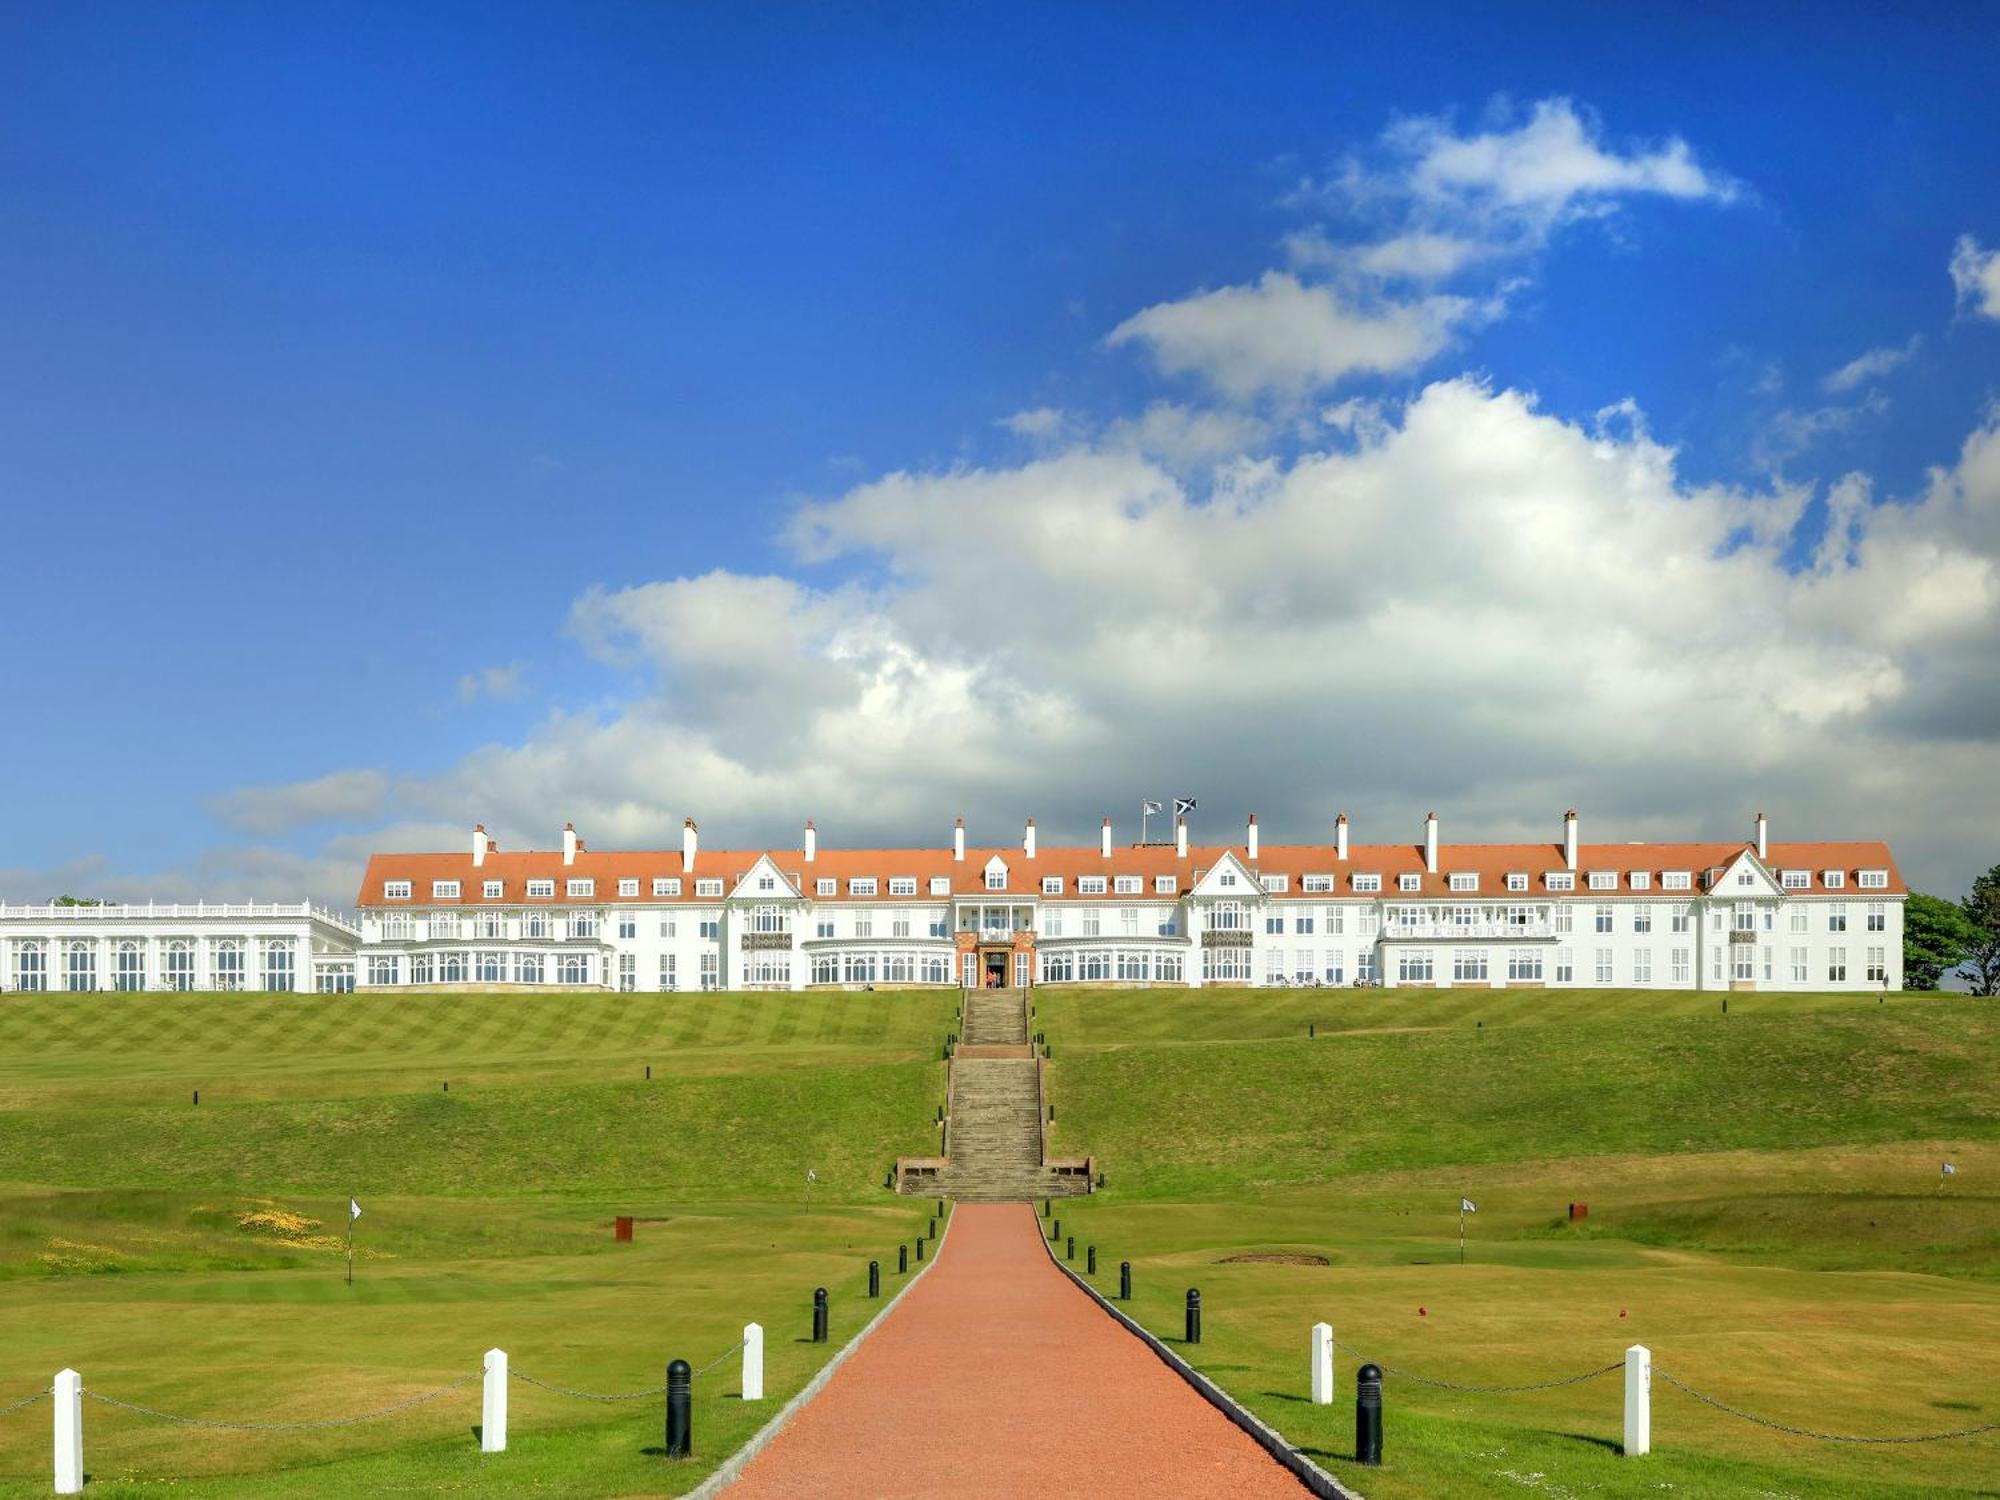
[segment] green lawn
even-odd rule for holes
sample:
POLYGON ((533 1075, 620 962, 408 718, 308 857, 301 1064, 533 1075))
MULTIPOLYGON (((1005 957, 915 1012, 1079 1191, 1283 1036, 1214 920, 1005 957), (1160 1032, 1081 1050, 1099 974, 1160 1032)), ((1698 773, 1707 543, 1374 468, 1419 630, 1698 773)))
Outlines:
POLYGON ((1631 1342, 1647 1343, 1659 1368, 1728 1403, 1816 1429, 1871 1435, 1949 1430, 2000 1418, 2000 1087, 1994 1011, 1960 998, 1734 996, 1726 1018, 1715 998, 1627 993, 1176 992, 1043 990, 1036 1022, 1054 1047, 1055 1150, 1097 1153, 1107 1191, 1058 1208, 1066 1232, 1100 1248, 1100 1288, 1115 1290, 1119 1259, 1134 1262, 1137 1316, 1178 1338, 1186 1287, 1203 1290, 1206 1338, 1191 1358, 1371 1498, 1535 1493, 1864 1496, 1991 1492, 2000 1436, 1905 1447, 1835 1445, 1788 1437, 1713 1412, 1661 1382, 1655 1396, 1653 1456, 1621 1458, 1621 1377, 1520 1396, 1454 1393, 1391 1377, 1385 1468, 1362 1471, 1351 1464, 1354 1355, 1337 1355, 1337 1404, 1319 1409, 1305 1401, 1308 1328, 1316 1320, 1387 1365, 1464 1384, 1520 1384, 1613 1364, 1631 1342), (1455 1263, 1459 1197, 1475 1199, 1464 1268, 1455 1263), (1937 1163, 1948 1156, 1962 1172, 1940 1196, 1937 1163), (1324 1259, 1325 1265, 1232 1260, 1241 1255, 1324 1259), (1569 1202, 1589 1203, 1588 1220, 1568 1222, 1569 1202))
MULTIPOLYGON (((748 1320, 767 1328, 767 1401, 753 1408, 738 1400, 734 1357, 696 1383, 697 1464, 669 1465, 658 1454, 662 1403, 585 1404, 515 1384, 509 1453, 477 1454, 477 1383, 407 1414, 332 1431, 225 1437, 87 1404, 92 1493, 138 1493, 178 1479, 198 1494, 277 1496, 462 1490, 592 1494, 677 1493, 690 1487, 771 1413, 866 1316, 865 1263, 880 1258, 892 1293, 896 1246, 923 1229, 925 1206, 880 1191, 894 1155, 932 1151, 944 1073, 936 1047, 953 1023, 954 993, 791 995, 10 997, 0 1004, 0 1407, 72 1364, 93 1390, 178 1413, 252 1421, 306 1420, 376 1407, 476 1371, 485 1348, 506 1347, 517 1370, 571 1388, 612 1393, 660 1385, 669 1358, 703 1363, 733 1345, 748 1320), (342 1235, 347 1194, 361 1198, 356 1286, 345 1285, 342 1235), (832 1292, 835 1344, 805 1343, 816 1285, 832 1292), (614 1215, 639 1218, 635 1244, 612 1243, 614 1215)), ((0 1419, 0 1495, 46 1492, 49 1418, 45 1403, 0 1419)))

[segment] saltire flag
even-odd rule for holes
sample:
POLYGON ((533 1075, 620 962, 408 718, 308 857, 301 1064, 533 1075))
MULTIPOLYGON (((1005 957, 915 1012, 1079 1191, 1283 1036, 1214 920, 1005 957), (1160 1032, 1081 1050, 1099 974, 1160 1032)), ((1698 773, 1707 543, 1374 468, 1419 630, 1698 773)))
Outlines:
POLYGON ((1175 816, 1184 816, 1194 811, 1197 806, 1197 799, 1190 797, 1176 797, 1175 802, 1175 816))
POLYGON ((1477 1212, 1476 1204, 1471 1200, 1467 1198, 1461 1198, 1461 1213, 1468 1213, 1477 1212))
POLYGON ((349 1206, 350 1216, 350 1221, 355 1220, 361 1217, 362 1211, 357 1201, 351 1197, 349 1206))
POLYGON ((1155 815, 1163 812, 1163 806, 1160 801, 1149 799, 1142 801, 1142 815, 1155 815))

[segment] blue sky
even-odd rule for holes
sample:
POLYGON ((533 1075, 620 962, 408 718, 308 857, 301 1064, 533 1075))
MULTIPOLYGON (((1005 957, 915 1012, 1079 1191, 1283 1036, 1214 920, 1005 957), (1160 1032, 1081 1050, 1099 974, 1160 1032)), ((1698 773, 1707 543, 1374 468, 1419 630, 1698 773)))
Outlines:
POLYGON ((1075 833, 1162 791, 1197 791, 1227 837, 1251 806, 1276 833, 1316 838, 1337 806, 1370 838, 1402 838, 1436 804, 1452 837, 1540 832, 1577 801, 1603 838, 1732 833, 1769 805, 1781 836, 1889 836, 1918 882, 1953 890, 1994 859, 2000 508, 1984 458, 2000 356, 2000 206, 1991 8, 1739 7, 1609 17, 1601 8, 1433 9, 489 6, 11 6, 0 19, 0 502, 8 516, 6 616, 24 674, 0 762, 13 798, 0 889, 346 895, 367 847, 435 844, 474 820, 540 845, 571 817, 600 845, 665 837, 689 814, 726 843, 784 839, 810 814, 834 841, 941 836, 958 810, 1008 838, 1024 814, 1075 833), (1518 573, 1435 539, 1488 526, 1541 529, 1518 573), (1522 520, 1540 465, 1557 500, 1522 520))

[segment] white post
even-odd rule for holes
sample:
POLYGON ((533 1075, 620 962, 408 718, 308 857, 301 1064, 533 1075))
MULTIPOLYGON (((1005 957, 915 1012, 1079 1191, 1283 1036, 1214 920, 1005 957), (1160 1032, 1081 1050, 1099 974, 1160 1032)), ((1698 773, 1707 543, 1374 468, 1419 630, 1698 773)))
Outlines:
POLYGON ((746 1401, 763 1400, 763 1374, 764 1332, 760 1324, 753 1322, 745 1326, 743 1334, 743 1365, 741 1387, 741 1398, 746 1401))
POLYGON ((54 1493, 61 1495, 81 1494, 84 1488, 84 1476, 81 1375, 74 1370, 66 1368, 55 1376, 53 1384, 54 1418, 54 1493))
POLYGON ((508 1357, 503 1350, 495 1348, 486 1352, 483 1361, 484 1375, 480 1451, 491 1453, 505 1452, 507 1445, 508 1357))
POLYGON ((1624 1456, 1645 1456, 1650 1450, 1650 1420, 1651 1358, 1649 1349, 1639 1344, 1627 1348, 1625 1359, 1624 1456))
POLYGON ((1333 1403, 1333 1333, 1329 1324, 1322 1322, 1314 1324, 1311 1331, 1311 1402, 1317 1405, 1328 1405, 1333 1403))

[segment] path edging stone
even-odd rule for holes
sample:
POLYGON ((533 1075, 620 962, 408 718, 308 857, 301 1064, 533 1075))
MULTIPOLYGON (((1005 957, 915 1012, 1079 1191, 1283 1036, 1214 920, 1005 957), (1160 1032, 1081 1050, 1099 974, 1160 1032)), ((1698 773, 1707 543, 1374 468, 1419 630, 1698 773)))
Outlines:
POLYGON ((1051 1263, 1100 1307, 1144 1343, 1179 1376, 1321 1500, 1366 1500, 1359 1492, 1353 1490, 1296 1449, 1288 1441, 1096 1289, 1056 1254, 1053 1244, 1041 1233, 1038 1219, 1036 1233, 1051 1263))
POLYGON ((934 1246, 921 1267, 843 1347, 785 1405, 697 1487, 687 1493, 683 1500, 712 1500, 739 1477, 743 1469, 826 1384, 877 1327, 936 1264, 956 1217, 956 1204, 934 1246))

